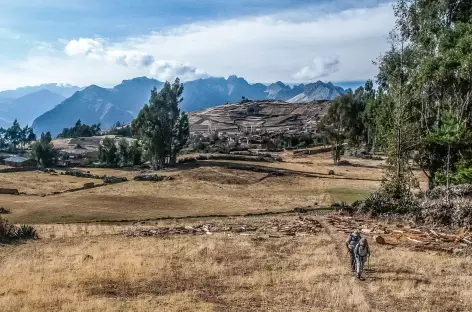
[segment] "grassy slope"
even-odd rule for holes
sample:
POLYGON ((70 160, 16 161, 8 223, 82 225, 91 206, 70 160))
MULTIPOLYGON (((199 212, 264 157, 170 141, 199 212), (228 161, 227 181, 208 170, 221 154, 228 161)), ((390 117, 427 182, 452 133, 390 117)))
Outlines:
MULTIPOLYGON (((371 244, 372 251, 371 268, 363 282, 357 282, 347 269, 347 257, 343 248, 344 235, 321 232, 316 235, 307 237, 258 238, 236 235, 174 236, 166 238, 128 238, 121 236, 87 236, 63 239, 46 239, 17 246, 3 246, 0 255, 0 271, 2 275, 0 286, 0 305, 3 311, 200 311, 470 311, 472 307, 471 258, 440 254, 415 252, 404 248, 371 244), (94 259, 85 259, 88 254, 94 259)), ((165 221, 158 225, 168 225, 175 221, 165 221)), ((70 231, 69 226, 62 226, 62 231, 70 231)), ((255 218, 246 218, 249 225, 255 218)))
POLYGON ((333 244, 324 233, 317 237, 291 238, 255 242, 248 237, 201 236, 197 237, 178 237, 171 239, 107 237, 60 240, 52 240, 10 248, 0 258, 0 271, 2 275, 0 286, 0 305, 3 311, 78 311, 116 311, 311 311, 315 308, 319 311, 365 311, 366 304, 359 287, 351 278, 335 254, 333 244), (84 262, 84 255, 91 255, 94 259, 84 262))

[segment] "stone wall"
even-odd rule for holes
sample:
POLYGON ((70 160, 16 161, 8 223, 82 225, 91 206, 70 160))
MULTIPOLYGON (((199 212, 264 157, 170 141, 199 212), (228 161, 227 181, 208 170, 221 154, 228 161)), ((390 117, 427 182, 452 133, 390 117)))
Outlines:
POLYGON ((10 167, 12 168, 8 168, 0 169, 0 173, 9 173, 22 172, 33 171, 37 170, 36 168, 26 167, 10 167))
POLYGON ((0 194, 17 195, 19 195, 19 193, 18 189, 1 188, 0 189, 0 194))

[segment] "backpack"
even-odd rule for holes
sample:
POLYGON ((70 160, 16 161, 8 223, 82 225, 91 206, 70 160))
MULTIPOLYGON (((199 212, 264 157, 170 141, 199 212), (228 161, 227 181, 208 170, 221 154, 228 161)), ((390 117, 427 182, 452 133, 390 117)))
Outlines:
POLYGON ((367 246, 362 246, 359 244, 358 244, 355 249, 355 255, 362 257, 364 257, 368 255, 369 253, 369 247, 367 246))
POLYGON ((349 248, 350 250, 354 250, 356 246, 357 246, 361 238, 360 235, 355 236, 351 234, 350 233, 349 242, 349 248))

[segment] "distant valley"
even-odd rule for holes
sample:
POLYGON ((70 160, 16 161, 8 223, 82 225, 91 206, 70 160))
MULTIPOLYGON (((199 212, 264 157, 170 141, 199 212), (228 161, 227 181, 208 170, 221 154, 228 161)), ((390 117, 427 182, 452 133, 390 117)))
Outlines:
MULTIPOLYGON (((51 84, 34 87, 25 87, 14 90, 0 92, 0 127, 8 127, 16 117, 23 126, 32 122, 35 133, 50 131, 56 136, 63 128, 72 126, 79 118, 83 123, 90 124, 100 123, 103 129, 109 128, 118 121, 128 123, 135 117, 144 104, 148 102, 151 88, 161 89, 163 82, 145 77, 139 77, 127 80, 112 88, 104 88, 94 85, 82 89, 74 86, 57 84, 51 84)), ((258 83, 250 84, 243 77, 231 76, 227 78, 208 78, 191 81, 184 83, 183 101, 180 107, 187 112, 199 111, 212 107, 229 103, 238 103, 243 97, 252 100, 277 100, 292 103, 307 103, 319 100, 331 100, 346 92, 343 88, 319 81, 313 83, 296 85, 291 87, 279 81, 268 85, 258 83)))

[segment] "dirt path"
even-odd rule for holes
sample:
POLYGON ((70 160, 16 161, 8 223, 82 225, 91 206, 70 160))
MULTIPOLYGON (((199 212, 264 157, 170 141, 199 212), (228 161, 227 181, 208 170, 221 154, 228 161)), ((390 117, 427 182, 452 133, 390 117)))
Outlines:
MULTIPOLYGON (((349 269, 348 261, 349 261, 348 255, 345 249, 344 242, 346 238, 339 233, 331 226, 326 222, 324 218, 318 217, 317 219, 326 231, 329 236, 336 244, 336 253, 341 263, 345 263, 345 271, 352 276, 352 279, 356 279, 355 275, 349 269)), ((369 307, 369 311, 390 311, 379 306, 373 295, 369 292, 368 288, 368 284, 370 277, 370 272, 366 269, 364 273, 365 280, 360 281, 356 284, 363 290, 359 293, 362 293, 363 299, 368 307, 369 307)))

